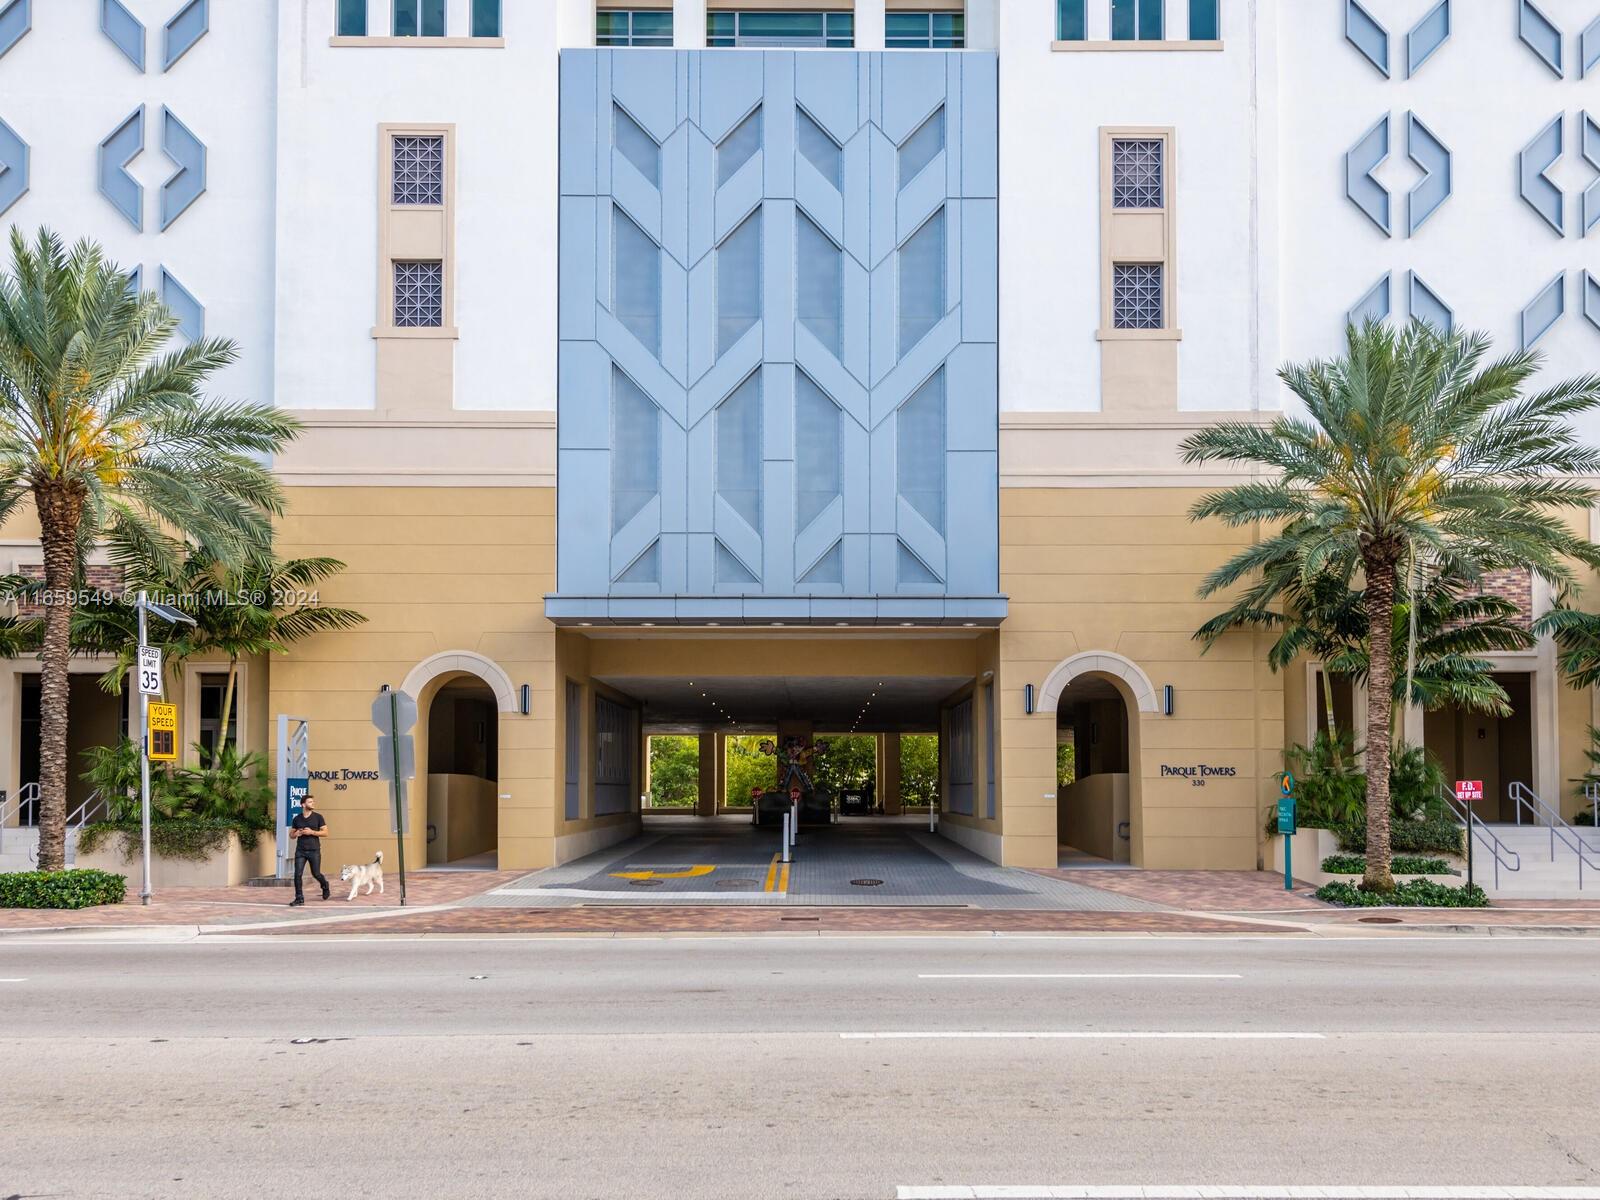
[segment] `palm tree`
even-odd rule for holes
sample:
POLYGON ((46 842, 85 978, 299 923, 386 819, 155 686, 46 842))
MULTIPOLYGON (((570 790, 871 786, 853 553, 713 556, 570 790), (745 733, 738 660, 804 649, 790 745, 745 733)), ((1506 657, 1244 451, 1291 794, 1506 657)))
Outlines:
POLYGON ((270 543, 271 516, 282 511, 281 492, 271 472, 258 459, 285 446, 299 426, 292 418, 268 405, 204 399, 201 392, 209 376, 238 358, 233 342, 205 338, 174 350, 163 350, 179 323, 153 293, 131 294, 127 279, 93 242, 81 241, 68 250, 58 236, 42 228, 31 244, 13 227, 10 274, 0 275, 0 523, 30 500, 39 524, 44 563, 44 627, 41 651, 40 868, 49 870, 64 866, 70 629, 87 549, 104 543, 114 565, 153 560, 176 574, 190 543, 225 562, 241 562, 270 543))
MULTIPOLYGON (((1572 560, 1600 566, 1600 549, 1568 529, 1561 510, 1591 506, 1595 492, 1572 480, 1600 470, 1600 451, 1580 444, 1568 420, 1600 404, 1600 376, 1579 377, 1527 396, 1523 390, 1540 366, 1541 356, 1520 350, 1488 364, 1489 339, 1414 322, 1401 332, 1372 321, 1349 329, 1344 357, 1284 367, 1278 375, 1305 407, 1306 417, 1281 416, 1267 425, 1228 421, 1187 438, 1182 447, 1187 463, 1232 462, 1271 472, 1261 479, 1205 496, 1191 510, 1192 519, 1217 518, 1234 527, 1266 525, 1269 532, 1208 576, 1200 592, 1208 596, 1254 578, 1244 596, 1269 603, 1283 578, 1261 573, 1288 561, 1303 586, 1326 574, 1351 587, 1359 574, 1369 629, 1392 627, 1399 591, 1412 592, 1425 573, 1456 572, 1471 577, 1496 568, 1526 568, 1559 585, 1572 579, 1572 560)), ((1387 637, 1371 639, 1367 667, 1367 865, 1363 887, 1392 891, 1389 784, 1394 700, 1394 643, 1387 637)))

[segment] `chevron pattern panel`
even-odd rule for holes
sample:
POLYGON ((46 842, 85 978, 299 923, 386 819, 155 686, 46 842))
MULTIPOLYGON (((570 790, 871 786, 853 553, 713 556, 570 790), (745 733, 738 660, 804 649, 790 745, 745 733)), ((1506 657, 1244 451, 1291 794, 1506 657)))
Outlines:
POLYGON ((788 621, 837 619, 998 620, 1005 612, 998 592, 996 59, 985 54, 570 50, 562 53, 559 435, 558 593, 546 605, 553 619, 788 621))

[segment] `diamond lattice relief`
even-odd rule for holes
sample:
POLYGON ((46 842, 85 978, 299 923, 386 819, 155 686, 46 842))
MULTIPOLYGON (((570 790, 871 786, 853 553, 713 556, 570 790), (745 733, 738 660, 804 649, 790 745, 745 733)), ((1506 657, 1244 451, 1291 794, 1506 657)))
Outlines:
POLYGON ((1163 145, 1161 139, 1116 139, 1112 147, 1112 175, 1113 207, 1117 209, 1155 209, 1163 207, 1163 145))
POLYGON ((1161 329, 1163 324, 1163 307, 1162 266, 1158 264, 1116 264, 1113 269, 1113 327, 1119 329, 1161 329))
POLYGON ((438 261, 395 261, 394 266, 394 325, 404 328, 442 327, 442 300, 443 286, 442 263, 438 261))
POLYGON ((439 205, 443 204, 444 140, 442 136, 398 136, 393 139, 393 204, 398 205, 439 205))

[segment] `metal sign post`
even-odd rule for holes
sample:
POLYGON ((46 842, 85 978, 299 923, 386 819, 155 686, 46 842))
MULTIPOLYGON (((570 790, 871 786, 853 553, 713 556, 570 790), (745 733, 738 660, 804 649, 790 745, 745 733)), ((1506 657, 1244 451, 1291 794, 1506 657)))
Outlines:
POLYGON ((417 702, 408 694, 384 684, 371 709, 373 725, 379 730, 377 759, 380 779, 389 780, 391 787, 391 826, 397 838, 397 864, 400 881, 400 905, 406 905, 404 839, 409 830, 409 813, 405 795, 405 781, 415 777, 415 757, 414 740, 410 733, 417 720, 417 702))
POLYGON ((1296 801, 1294 793, 1295 781, 1292 773, 1286 771, 1280 777, 1280 793, 1277 812, 1277 831, 1284 839, 1284 891, 1293 891, 1292 856, 1293 837, 1297 831, 1296 812, 1296 801))
POLYGON ((277 817, 277 879, 288 880, 292 871, 288 831, 294 817, 300 815, 301 803, 309 792, 309 723, 307 719, 279 713, 277 729, 276 813, 277 817))
POLYGON ((150 763, 150 696, 161 697, 163 682, 162 655, 161 648, 148 646, 148 614, 152 613, 172 624, 195 625, 194 618, 170 606, 149 601, 146 591, 140 590, 137 601, 138 637, 136 662, 140 697, 138 735, 140 752, 142 865, 141 904, 148 906, 151 896, 150 763))
POLYGON ((1457 799, 1463 806, 1466 816, 1466 857, 1467 877, 1466 884, 1469 889, 1474 886, 1473 833, 1473 823, 1475 818, 1472 802, 1483 798, 1483 780, 1456 780, 1455 785, 1455 794, 1457 799))

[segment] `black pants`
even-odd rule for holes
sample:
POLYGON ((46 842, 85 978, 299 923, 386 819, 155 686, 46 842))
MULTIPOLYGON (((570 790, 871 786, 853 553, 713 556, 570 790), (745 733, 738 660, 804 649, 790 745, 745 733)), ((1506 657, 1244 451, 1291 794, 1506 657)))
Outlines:
POLYGON ((329 882, 320 870, 320 846, 314 844, 308 848, 297 845, 295 857, 294 886, 296 900, 303 900, 303 886, 302 882, 304 869, 309 866, 312 876, 321 887, 324 899, 329 895, 329 882))

